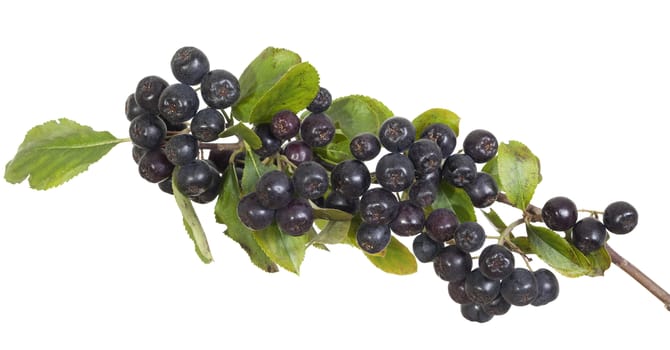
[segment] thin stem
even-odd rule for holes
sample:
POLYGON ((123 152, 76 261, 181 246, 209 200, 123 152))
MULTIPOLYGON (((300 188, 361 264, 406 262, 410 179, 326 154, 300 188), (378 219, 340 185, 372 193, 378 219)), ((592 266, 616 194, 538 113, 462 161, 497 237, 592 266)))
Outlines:
POLYGON ((670 294, 635 266, 620 255, 608 244, 606 244, 606 248, 614 264, 620 268, 644 287, 662 302, 667 310, 670 311, 670 294))
MULTIPOLYGON (((670 312, 670 294, 659 285, 631 263, 618 254, 612 247, 606 244, 605 247, 611 258, 612 262, 644 287, 657 298, 664 303, 665 308, 670 312)), ((528 220, 532 222, 542 222, 542 209, 531 204, 525 211, 525 214, 528 220)), ((499 193, 497 200, 498 202, 514 206, 509 199, 504 193, 499 193)), ((592 213, 594 211, 588 211, 592 213)))
POLYGON ((221 151, 230 150, 234 151, 240 149, 244 147, 244 142, 241 140, 237 141, 239 142, 233 143, 200 143, 199 146, 201 149, 205 149, 221 151))
POLYGON ((525 219, 524 218, 520 218, 509 225, 502 231, 500 236, 498 240, 498 244, 503 244, 503 242, 508 241, 509 236, 513 229, 518 226, 524 223, 525 219))

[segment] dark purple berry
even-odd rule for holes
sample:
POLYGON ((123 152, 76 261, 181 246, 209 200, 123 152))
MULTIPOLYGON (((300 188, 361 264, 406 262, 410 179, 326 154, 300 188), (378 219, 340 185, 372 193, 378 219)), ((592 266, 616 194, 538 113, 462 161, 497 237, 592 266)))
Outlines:
POLYGON ((263 174, 256 184, 256 192, 260 203, 265 207, 276 210, 284 207, 292 200, 293 188, 291 180, 284 172, 278 170, 274 170, 263 174))
POLYGON ((388 225, 376 225, 363 222, 360 225, 357 231, 356 236, 357 243, 362 250, 370 254, 375 254, 380 252, 386 248, 390 242, 391 238, 391 232, 389 229, 388 225))
POLYGON ((329 176, 325 168, 316 162, 310 161, 302 163, 296 168, 292 177, 293 185, 295 193, 299 196, 308 199, 315 199, 323 196, 328 189, 329 183, 329 176))
POLYGON ((413 202, 411 201, 401 201, 399 205, 396 216, 390 223, 390 228, 392 232, 400 236, 412 236, 420 233, 424 226, 424 221, 425 221, 423 209, 413 202))
POLYGON ((129 135, 133 144, 146 149, 155 149, 159 147, 166 135, 167 131, 165 123, 158 117, 148 114, 144 114, 137 117, 131 121, 129 128, 129 135))
POLYGON ((160 115, 168 121, 174 124, 182 123, 192 119, 198 110, 199 104, 199 100, 197 94, 193 88, 185 84, 178 83, 171 85, 164 89, 159 98, 158 105, 160 115))
POLYGON ((333 191, 327 195, 324 201, 324 207, 329 208, 341 210, 352 214, 357 213, 359 205, 359 201, 358 197, 348 197, 344 195, 338 191, 333 191))
POLYGON ((549 199, 542 208, 542 217, 545 224, 550 229, 558 231, 565 231, 572 227, 576 223, 578 216, 577 208, 574 202, 568 198, 559 196, 549 199))
POLYGON ((494 317, 490 314, 484 310, 484 306, 478 304, 470 303, 468 304, 462 304, 460 307, 461 313, 464 318, 470 321, 475 322, 484 323, 489 321, 494 317))
POLYGON ((488 303, 483 305, 483 310, 490 315, 497 316, 506 314, 511 308, 511 304, 506 301, 500 294, 494 300, 488 303))
POLYGON ((148 112, 138 105, 135 99, 135 94, 133 93, 128 96, 128 97, 125 103, 125 113, 127 117, 128 120, 131 121, 136 117, 142 114, 146 114, 148 112))
POLYGON ((171 60, 171 69, 175 78, 182 83, 190 85, 195 85, 199 84, 204 76, 210 69, 209 61, 205 54, 200 50, 194 47, 182 47, 176 51, 171 60))
POLYGON ((294 164, 299 165, 304 162, 308 161, 312 161, 314 158, 312 149, 306 142, 299 140, 288 142, 284 147, 281 152, 284 155, 294 164))
POLYGON ((442 168, 441 177, 452 185, 461 188, 473 182, 478 174, 476 164, 471 157, 465 154, 452 154, 446 158, 442 168))
POLYGON ((222 114, 218 110, 211 108, 206 108, 197 112, 192 121, 191 122, 191 134, 201 141, 206 142, 210 142, 218 139, 220 133, 224 131, 226 126, 226 122, 222 114))
POLYGON ((399 203, 396 196, 391 192, 382 188, 374 188, 364 192, 360 200, 359 208, 361 219, 367 223, 377 225, 386 225, 390 223, 394 220, 398 212, 399 207, 399 203))
POLYGON ((399 192, 409 188, 414 181, 415 177, 415 170, 411 160, 405 155, 401 153, 390 153, 383 156, 378 162, 376 166, 376 172, 377 182, 383 187, 393 192, 399 192))
POLYGON ((272 117, 271 124, 271 131, 275 137, 281 140, 287 140, 292 138, 297 135, 300 129, 300 119, 293 111, 287 110, 282 111, 278 112, 272 117))
POLYGON ((307 106, 307 110, 313 113, 321 113, 327 110, 330 106, 332 102, 332 97, 330 93, 326 88, 320 87, 317 94, 311 103, 307 106))
POLYGON ((493 204, 497 199, 499 191, 497 183, 489 173, 479 172, 473 182, 470 183, 464 186, 464 189, 470 198, 473 205, 478 208, 484 208, 493 204))
POLYGON ((164 89, 170 85, 165 80, 157 76, 147 76, 138 83, 135 93, 135 99, 138 105, 143 109, 153 114, 159 114, 159 98, 164 89))
POLYGON ((545 305, 554 300, 558 297, 559 291, 559 284, 557 278, 552 271, 542 268, 535 271, 534 273, 537 283, 538 289, 538 293, 537 297, 530 303, 534 306, 540 306, 545 305))
POLYGON ((636 226, 638 222, 638 214, 635 208, 629 203, 622 201, 618 201, 608 205, 604 211, 603 222, 606 228, 611 232, 617 234, 626 234, 632 231, 636 226))
POLYGON ((326 114, 319 113, 308 115, 303 121, 300 126, 300 136, 307 144, 313 147, 320 147, 325 146, 331 142, 335 135, 335 127, 332 121, 326 114))
POLYGON ((515 266, 515 262, 513 254, 508 249, 501 245, 493 244, 495 245, 490 245, 483 249, 479 256, 478 262, 481 273, 489 279, 502 279, 510 275, 514 270, 515 266))
POLYGON ((498 142, 495 136, 487 130, 477 129, 469 133, 466 137, 463 143, 463 151, 468 155, 477 163, 484 163, 492 159, 496 155, 498 148, 498 142))
POLYGON ((455 132, 448 126, 444 124, 437 123, 429 125, 425 128, 421 135, 421 139, 428 139, 434 141, 438 145, 441 150, 441 155, 445 158, 452 154, 456 146, 457 138, 455 132))
POLYGON ((211 164, 210 165, 214 174, 214 176, 212 181, 206 190, 202 193, 198 195, 189 197, 192 201, 201 204, 205 204, 211 202, 216 199, 221 192, 221 190, 223 183, 222 177, 218 174, 218 170, 216 169, 215 165, 211 164))
POLYGON ((185 165, 195 160, 199 153, 198 140, 193 136, 189 134, 180 134, 171 137, 165 144, 164 150, 167 158, 175 165, 185 165))
POLYGON ((176 179, 177 189, 183 194, 189 197, 194 197, 200 195, 210 188, 212 183, 219 174, 213 170, 209 163, 203 160, 197 160, 177 168, 176 179))
POLYGON ((603 223, 592 217, 586 217, 576 223, 573 227, 571 236, 573 245, 583 253, 587 254, 597 250, 604 246, 607 236, 606 228, 603 223))
POLYGON ((347 197, 356 197, 360 196, 369 188, 371 181, 370 172, 364 163, 358 160, 348 160, 339 163, 331 172, 331 182, 333 189, 340 192, 347 197))
POLYGON ((442 249, 438 254, 433 261, 434 270, 440 278, 446 281, 451 282, 465 279, 472 269, 472 258, 469 253, 464 252, 455 246, 451 245, 442 249))
POLYGON ((424 174, 436 172, 439 172, 442 164, 442 154, 439 146, 434 141, 427 139, 418 139, 409 148, 408 153, 408 157, 412 162, 417 174, 424 174))
POLYGON ((484 228, 476 222, 462 222, 456 229, 454 236, 456 246, 466 252, 473 252, 480 249, 485 242, 486 236, 484 228))
POLYGON ((138 164, 141 159, 148 151, 149 150, 136 145, 133 145, 132 150, 132 156, 136 164, 138 164))
POLYGON ((406 118, 396 116, 385 120, 379 128, 379 139, 384 148, 392 152, 402 152, 408 149, 415 139, 416 135, 416 130, 413 124, 406 118))
POLYGON ((473 302, 467 295, 465 291, 465 279, 460 280, 454 281, 448 283, 448 293, 451 299, 455 302, 459 304, 468 304, 473 302))
POLYGON ((209 72, 203 76, 201 84, 201 95, 208 106, 217 109, 224 109, 229 107, 237 101, 240 95, 240 85, 238 79, 231 73, 225 70, 217 69, 209 72))
POLYGON ((499 280, 492 280, 483 275, 479 269, 475 269, 468 274, 465 280, 465 291, 468 296, 474 303, 482 305, 492 302, 498 295, 501 290, 501 284, 499 280))
POLYGON ((160 190, 168 194, 172 194, 174 193, 172 185, 172 177, 169 177, 164 180, 158 183, 158 186, 160 190))
POLYGON ((444 208, 438 208, 431 212, 426 219, 425 224, 426 232, 429 237, 438 242, 445 242, 453 239, 457 228, 459 225, 459 221, 457 216, 452 210, 444 208))
POLYGON ((422 179, 423 180, 418 180, 413 183, 409 190, 409 198, 413 201, 420 206, 424 208, 430 206, 434 202, 437 197, 438 190, 437 187, 433 181, 422 179))
POLYGON ((367 132, 356 135, 351 141, 350 144, 350 151, 353 156, 357 159, 364 161, 372 160, 380 153, 381 149, 381 144, 376 136, 371 133, 367 132))
POLYGON ((261 230, 269 226, 274 222, 275 210, 269 209, 261 205, 255 192, 252 192, 241 198, 237 208, 237 214, 241 222, 248 228, 252 230, 261 230))
POLYGON ((510 304, 518 306, 523 306, 532 303, 538 295, 538 288, 537 281, 533 273, 526 269, 520 268, 516 268, 509 276, 502 280, 500 290, 501 296, 510 304))
POLYGON ((262 145, 260 148, 252 150, 261 157, 267 157, 274 154, 280 150, 281 144, 281 140, 277 139, 271 132, 271 128, 269 123, 262 123, 255 126, 254 130, 257 136, 260 138, 262 145))
POLYGON ((275 219, 281 231, 293 236, 299 236, 304 234, 311 229, 314 221, 313 210, 308 201, 301 198, 297 198, 292 200, 285 206, 277 210, 275 215, 275 219))
POLYGON ((152 183, 158 183, 170 177, 174 168, 174 166, 166 157, 161 149, 156 149, 152 150, 149 150, 139 161, 138 165, 140 176, 152 183))
POLYGON ((426 233, 421 233, 415 237, 412 244, 413 252, 416 257, 419 261, 423 263, 432 262, 435 257, 440 252, 443 247, 443 243, 432 240, 426 233))

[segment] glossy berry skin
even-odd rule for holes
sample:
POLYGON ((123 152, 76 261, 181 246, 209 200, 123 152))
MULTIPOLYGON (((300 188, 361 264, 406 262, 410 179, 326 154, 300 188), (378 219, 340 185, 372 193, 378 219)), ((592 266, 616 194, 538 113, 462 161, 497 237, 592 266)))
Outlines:
POLYGON ((477 163, 484 163, 492 159, 496 155, 498 148, 498 142, 495 136, 487 130, 477 129, 468 134, 463 142, 463 151, 468 155, 477 163))
POLYGON ((171 123, 175 124, 185 122, 191 119, 197 113, 199 106, 199 99, 197 94, 193 88, 185 84, 178 83, 171 85, 164 89, 159 97, 158 104, 159 112, 161 116, 171 123))
POLYGON ((376 170, 377 182, 383 187, 393 192, 399 192, 409 188, 414 181, 415 177, 415 170, 411 160, 405 155, 401 153, 390 153, 383 156, 378 162, 376 166, 376 170))
POLYGON ((219 174, 213 170, 209 163, 203 160, 196 160, 178 168, 176 174, 176 181, 177 187, 181 193, 189 197, 195 197, 205 192, 219 174))
POLYGON ((421 207, 428 207, 434 202, 437 197, 437 193, 438 189, 434 182, 426 179, 422 179, 420 180, 416 180, 411 186, 409 190, 409 198, 414 202, 421 207))
POLYGON ((261 157, 267 157, 274 154, 280 150, 281 146, 281 140, 278 139, 272 134, 270 124, 268 123, 262 123, 255 126, 253 130, 260 139, 262 144, 260 148, 252 150, 261 157))
POLYGON ((435 257, 440 252, 443 247, 443 243, 432 240, 428 235, 424 233, 420 233, 414 238, 412 246, 413 252, 415 256, 419 261, 423 263, 432 262, 435 257))
POLYGON ((434 141, 439 147, 441 151, 442 156, 445 158, 452 154, 455 149, 457 141, 457 137, 454 131, 448 126, 444 124, 439 123, 435 123, 430 125, 425 128, 420 137, 423 139, 428 139, 434 141))
POLYGON ((427 235, 432 239, 438 242, 445 242, 453 239, 457 228, 459 224, 458 218, 452 210, 445 208, 437 208, 430 213, 426 219, 425 226, 427 235))
POLYGON ((436 273, 441 279, 450 282, 461 280, 465 279, 472 269, 472 258, 469 253, 464 252, 455 246, 449 245, 442 249, 438 254, 433 261, 433 266, 436 273))
POLYGON ((148 151, 149 150, 136 145, 133 145, 132 150, 132 157, 136 164, 138 164, 140 160, 148 151))
POLYGON ((408 153, 408 157, 412 162, 417 174, 424 174, 436 172, 439 172, 442 164, 442 153, 439 146, 434 141, 427 139, 418 139, 409 148, 408 153))
POLYGON ((635 208, 629 203, 622 201, 618 201, 608 205, 604 211, 603 222, 608 231, 617 234, 626 234, 632 231, 636 226, 638 222, 638 214, 635 208))
POLYGON ((408 149, 414 141, 416 136, 416 130, 413 124, 406 118, 395 116, 384 121, 379 128, 379 139, 384 148, 391 152, 402 152, 408 149))
POLYGON ((331 184, 333 189, 340 192, 345 196, 351 198, 361 196, 369 187, 371 183, 371 176, 369 171, 365 164, 358 160, 348 160, 339 163, 331 172, 331 184))
POLYGON ((240 199, 237 209, 237 214, 241 222, 248 228, 252 230, 261 230, 269 226, 274 222, 275 210, 269 209, 261 205, 255 192, 251 192, 240 199))
POLYGON ((424 226, 424 221, 425 221, 423 209, 412 201, 401 201, 399 205, 396 217, 390 222, 390 228, 392 232, 400 236, 411 236, 419 234, 422 230, 424 226))
POLYGON ((468 304, 473 302, 467 295, 465 291, 465 279, 456 281, 450 282, 448 284, 448 293, 451 299, 455 302, 459 304, 468 304))
POLYGON ((153 114, 158 114, 159 112, 158 104, 159 98, 164 89, 170 85, 165 80, 157 76, 147 76, 138 83, 135 93, 135 99, 138 105, 143 109, 153 114))
POLYGON ((193 136, 189 134, 180 134, 171 137, 165 144, 164 149, 167 159, 175 165, 185 165, 195 160, 199 153, 198 140, 193 136))
POLYGON ((511 304, 506 301, 500 294, 494 300, 486 304, 482 305, 484 311, 488 314, 495 316, 503 315, 507 313, 511 308, 511 304))
POLYGON ((150 150, 140 159, 138 166, 140 176, 150 182, 154 183, 158 183, 170 177, 174 168, 174 166, 166 157, 162 150, 158 149, 150 150))
POLYGON ((222 114, 218 110, 210 108, 204 108, 196 113, 191 122, 191 134, 201 141, 206 142, 216 141, 219 137, 219 134, 225 130, 226 122, 222 114))
POLYGON ((290 142, 285 145, 281 151, 281 154, 285 155, 293 164, 298 165, 304 162, 308 161, 312 161, 314 158, 312 148, 308 144, 303 141, 299 140, 295 140, 290 142))
POLYGON ((275 219, 281 231, 293 236, 299 236, 305 234, 312 226, 314 221, 313 210, 308 201, 301 198, 297 198, 292 200, 285 206, 277 210, 275 214, 275 219))
POLYGON ((396 196, 391 192, 382 188, 374 188, 365 192, 361 197, 359 206, 359 210, 361 218, 364 222, 375 225, 386 225, 396 218, 399 207, 399 203, 396 196))
POLYGON ((185 123, 173 123, 163 117, 159 115, 159 118, 163 120, 163 121, 166 125, 167 129, 167 131, 174 131, 176 132, 181 131, 187 128, 189 126, 185 123))
POLYGON ((297 135, 300 129, 300 120, 298 116, 293 112, 289 110, 283 110, 278 112, 273 116, 270 124, 272 134, 277 138, 281 140, 287 140, 292 138, 297 135))
POLYGON ((350 142, 350 151, 353 156, 357 159, 362 161, 366 161, 374 159, 381 151, 381 144, 378 137, 371 133, 367 132, 356 135, 350 142))
POLYGON ((457 247, 466 252, 473 252, 480 249, 485 242, 486 236, 484 228, 476 222, 463 222, 456 228, 454 237, 457 247))
POLYGON ((542 217, 545 224, 548 228, 557 231, 565 231, 571 228, 576 223, 578 216, 577 208, 574 202, 568 198, 560 196, 549 199, 542 208, 542 217))
POLYGON ((538 293, 537 297, 530 303, 534 306, 540 306, 545 305, 554 300, 558 297, 559 291, 559 284, 557 279, 555 275, 549 270, 542 268, 534 271, 534 275, 536 279, 538 288, 538 293))
POLYGON ((461 304, 460 308, 462 316, 466 319, 473 322, 484 323, 489 321, 494 317, 488 313, 484 310, 484 306, 478 304, 470 303, 468 304, 461 304))
POLYGON ((202 51, 194 47, 182 47, 176 51, 171 60, 171 69, 175 78, 182 83, 190 85, 195 85, 199 84, 204 76, 210 69, 210 65, 207 57, 202 51))
POLYGON ((532 303, 538 295, 538 288, 537 281, 533 273, 526 269, 520 268, 516 268, 509 276, 502 280, 500 290, 501 295, 509 304, 517 306, 523 306, 532 303))
POLYGON ((166 135, 167 131, 165 123, 158 117, 148 114, 144 114, 137 117, 131 121, 129 128, 129 135, 133 144, 146 149, 155 149, 159 147, 166 135))
POLYGON ((470 198, 473 205, 477 208, 485 208, 493 204, 497 199, 499 191, 496 181, 487 173, 479 172, 475 178, 474 181, 464 186, 464 189, 470 198))
POLYGON ((481 273, 489 279, 497 279, 499 280, 507 277, 514 271, 515 265, 515 260, 512 252, 503 246, 502 245, 494 244, 495 245, 490 245, 483 249, 479 256, 478 262, 481 273))
POLYGON ((477 169, 476 164, 472 158, 465 154, 454 154, 447 157, 443 165, 441 174, 442 178, 452 185, 461 188, 473 182, 476 178, 478 172, 477 169))
POLYGON ((320 147, 325 146, 331 142, 335 135, 335 127, 330 118, 326 114, 320 113, 308 115, 303 121, 300 126, 300 136, 307 144, 313 147, 320 147))
POLYGON ((217 69, 218 70, 213 70, 204 75, 201 82, 201 95, 206 104, 210 107, 217 109, 224 109, 229 107, 237 101, 240 95, 240 85, 238 79, 231 73, 225 70, 217 69))
POLYGON ((375 254, 380 252, 386 248, 390 242, 391 238, 391 232, 388 225, 376 225, 363 222, 359 227, 356 234, 357 245, 364 251, 370 254, 375 254))
POLYGON ((313 113, 321 113, 326 111, 330 106, 332 102, 332 96, 328 90, 322 87, 320 87, 318 92, 312 102, 307 106, 307 110, 313 113))
POLYGON ((492 302, 498 295, 501 290, 501 284, 499 280, 493 280, 484 276, 479 269, 475 269, 468 274, 465 280, 465 291, 468 296, 474 303, 482 305, 492 302))
POLYGON ((284 207, 291 201, 293 193, 293 187, 291 179, 283 172, 278 170, 274 170, 263 174, 256 184, 256 191, 260 204, 268 208, 277 210, 284 207))
POLYGON ((323 196, 328 189, 329 183, 329 176, 325 168, 316 162, 310 161, 301 163, 295 170, 292 178, 294 190, 297 195, 303 198, 310 199, 316 199, 323 196))
POLYGON ((125 105, 125 113, 128 120, 131 121, 136 117, 142 114, 146 114, 148 112, 147 111, 140 107, 137 103, 135 99, 135 93, 131 93, 126 100, 125 105))
POLYGON ((586 217, 576 223, 573 227, 572 234, 571 236, 573 245, 578 249, 585 254, 587 254, 599 249, 604 246, 607 236, 606 228, 603 223, 592 217, 586 217))
POLYGON ((348 197, 344 196, 341 192, 337 191, 333 191, 328 194, 324 200, 324 207, 327 208, 337 209, 353 214, 357 212, 359 207, 359 199, 356 197, 348 197))

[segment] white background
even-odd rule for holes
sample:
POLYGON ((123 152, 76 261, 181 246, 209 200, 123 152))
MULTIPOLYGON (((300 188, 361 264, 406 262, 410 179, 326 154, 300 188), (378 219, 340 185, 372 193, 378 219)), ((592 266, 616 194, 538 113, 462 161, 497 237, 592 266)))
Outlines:
MULTIPOLYGON (((615 199, 633 202, 640 214, 640 224, 632 235, 611 237, 611 245, 669 289, 668 244, 667 120, 670 116, 670 13, 660 1, 564 1, 548 6, 529 1, 432 5, 419 1, 371 6, 361 2, 240 2, 135 4, 69 4, 63 1, 38 3, 14 2, 0 13, 0 112, 3 129, 0 163, 9 162, 28 129, 47 120, 66 117, 125 138, 128 123, 123 113, 125 99, 142 77, 156 73, 173 81, 168 67, 173 52, 181 46, 197 46, 207 54, 213 67, 240 74, 248 62, 269 45, 291 49, 318 68, 322 84, 336 96, 365 93, 386 103, 396 114, 411 118, 432 107, 449 108, 462 117, 461 129, 487 128, 503 141, 514 139, 524 142, 541 158, 543 178, 533 202, 538 205, 554 195, 569 195, 581 208, 602 209, 615 199)), ((121 144, 83 174, 63 186, 46 192, 0 182, 0 349, 7 349, 322 348, 441 348, 454 347, 544 348, 606 346, 665 348, 670 315, 657 300, 614 266, 603 278, 561 279, 560 299, 545 307, 516 308, 484 325, 466 322, 429 265, 421 265, 416 275, 399 277, 378 272, 360 253, 347 246, 334 246, 331 253, 309 249, 299 277, 285 271, 270 276, 251 265, 245 253, 214 222, 212 205, 198 207, 216 262, 206 266, 197 259, 172 199, 139 177, 128 144, 121 144)))

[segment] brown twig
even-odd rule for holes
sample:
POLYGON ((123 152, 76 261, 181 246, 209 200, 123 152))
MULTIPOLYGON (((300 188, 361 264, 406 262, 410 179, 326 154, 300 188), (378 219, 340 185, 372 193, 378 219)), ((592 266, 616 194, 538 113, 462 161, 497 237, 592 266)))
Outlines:
MULTIPOLYGON (((606 244, 606 249, 610 256, 613 263, 634 279, 644 287, 652 294, 664 303, 665 308, 670 312, 670 294, 654 281, 635 266, 620 255, 610 246, 606 244)), ((525 211, 525 215, 533 222, 542 222, 542 209, 531 204, 525 211)), ((498 195, 497 201, 511 206, 515 206, 503 192, 498 195)))

